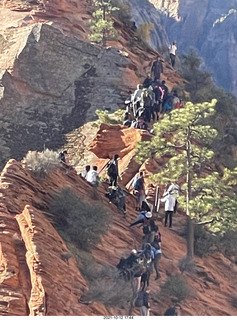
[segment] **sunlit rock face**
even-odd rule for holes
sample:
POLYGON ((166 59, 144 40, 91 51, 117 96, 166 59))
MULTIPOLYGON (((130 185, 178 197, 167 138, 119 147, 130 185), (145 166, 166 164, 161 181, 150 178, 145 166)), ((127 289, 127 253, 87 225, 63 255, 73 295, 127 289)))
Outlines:
POLYGON ((151 34, 151 45, 160 49, 162 45, 167 47, 168 43, 176 39, 178 48, 178 54, 189 51, 191 47, 196 50, 198 55, 204 59, 205 69, 213 73, 216 83, 237 96, 237 85, 236 81, 237 63, 236 54, 237 44, 236 26, 237 20, 237 3, 233 0, 226 1, 218 0, 204 0, 201 2, 194 0, 132 0, 134 17, 139 23, 149 21, 154 23, 155 29, 151 34), (158 40, 152 40, 155 33, 158 40), (146 14, 142 9, 147 8, 146 14))

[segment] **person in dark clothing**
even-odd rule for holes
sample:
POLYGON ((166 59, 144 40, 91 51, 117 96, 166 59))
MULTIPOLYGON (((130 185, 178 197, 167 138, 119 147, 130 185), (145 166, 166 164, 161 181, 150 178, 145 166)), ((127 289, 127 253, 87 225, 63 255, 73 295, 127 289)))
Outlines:
POLYGON ((149 300, 149 294, 150 290, 144 290, 146 291, 141 291, 142 293, 142 300, 143 302, 141 307, 140 308, 140 315, 143 316, 149 316, 149 311, 150 307, 149 300))
POLYGON ((181 315, 180 310, 180 306, 178 305, 173 306, 175 307, 171 307, 166 310, 164 314, 164 316, 179 316, 181 315))
POLYGON ((157 58, 153 63, 151 69, 151 73, 153 76, 154 81, 160 80, 160 76, 162 72, 163 74, 163 66, 161 60, 161 58, 160 60, 158 56, 157 58))
POLYGON ((66 156, 64 156, 68 154, 67 150, 65 150, 59 153, 59 157, 60 161, 66 164, 66 156))
POLYGON ((149 288, 150 273, 151 275, 150 269, 145 267, 143 267, 141 273, 141 290, 145 290, 148 286, 149 288))
POLYGON ((132 123, 132 117, 130 113, 129 112, 125 112, 124 116, 123 125, 129 127, 130 127, 132 123))
POLYGON ((131 27, 130 26, 131 30, 135 32, 137 29, 137 27, 135 21, 133 21, 131 27))
POLYGON ((134 187, 134 194, 135 192, 137 197, 136 210, 138 210, 139 211, 142 205, 142 203, 145 199, 145 183, 143 175, 143 171, 142 170, 139 174, 139 178, 137 179, 135 184, 134 187))
POLYGON ((162 250, 161 252, 160 243, 159 241, 156 237, 153 242, 151 244, 154 255, 153 263, 155 271, 156 271, 156 276, 155 280, 159 279, 161 277, 159 271, 158 267, 158 263, 161 258, 162 250))
POLYGON ((107 167, 107 173, 109 177, 110 182, 110 186, 117 186, 117 181, 119 173, 118 170, 118 161, 119 155, 117 154, 115 154, 108 164, 107 167))
POLYGON ((152 86, 152 81, 153 83, 150 72, 145 79, 143 83, 143 88, 144 88, 148 89, 151 84, 152 86))

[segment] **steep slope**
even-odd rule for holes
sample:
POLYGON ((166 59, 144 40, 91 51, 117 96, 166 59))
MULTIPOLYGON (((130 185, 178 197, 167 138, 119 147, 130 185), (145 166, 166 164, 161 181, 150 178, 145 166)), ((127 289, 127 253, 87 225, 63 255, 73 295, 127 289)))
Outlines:
MULTIPOLYGON (((113 308, 108 310, 99 302, 83 304, 79 301, 88 286, 77 267, 77 263, 73 257, 69 259, 62 259, 64 253, 68 251, 67 247, 50 222, 52 218, 47 213, 47 209, 52 199, 52 195, 64 187, 70 187, 87 202, 94 203, 95 208, 102 201, 113 219, 107 234, 102 237, 101 241, 91 252, 98 263, 116 265, 121 256, 127 256, 132 248, 140 249, 142 240, 142 231, 137 227, 129 228, 129 223, 134 220, 137 214, 135 210, 135 198, 131 195, 127 196, 127 208, 128 214, 125 219, 119 210, 109 203, 104 194, 108 185, 102 183, 98 189, 100 201, 92 200, 93 188, 72 170, 66 171, 62 168, 53 172, 45 178, 38 181, 31 176, 30 172, 23 168, 21 163, 10 160, 1 174, 0 179, 1 194, 0 198, 1 210, 0 219, 1 223, 0 278, 1 283, 0 298, 0 315, 101 315, 116 314, 127 315, 129 310, 113 308)), ((192 294, 181 305, 182 315, 237 315, 236 309, 231 306, 229 298, 235 295, 237 267, 218 252, 204 259, 195 258, 196 268, 194 273, 183 272, 183 276, 192 289, 192 294)), ((169 298, 159 296, 160 287, 165 281, 169 275, 180 274, 179 261, 185 254, 185 240, 178 235, 185 223, 185 217, 181 215, 174 216, 174 229, 168 230, 161 225, 162 211, 158 218, 158 222, 162 236, 162 246, 163 254, 160 263, 161 279, 157 281, 151 275, 151 295, 152 315, 161 315, 171 302, 169 298)), ((124 151, 120 164, 120 172, 124 171, 126 156, 131 157, 132 146, 145 132, 138 130, 133 136, 126 128, 114 126, 102 126, 101 131, 111 132, 111 137, 115 137, 117 131, 117 144, 124 147, 124 151)), ((115 150, 111 139, 108 144, 104 144, 103 157, 112 154, 115 150)), ((158 164, 146 162, 143 167, 148 171, 156 170, 158 164)), ((100 131, 92 152, 98 146, 100 138, 104 139, 104 135, 100 131)), ((127 170, 136 173, 137 169, 128 164, 127 170)), ((124 174, 125 180, 129 177, 124 174)), ((134 314, 139 314, 137 309, 134 314)))
MULTIPOLYGON (((87 121, 95 118, 95 110, 99 108, 114 111, 121 107, 129 89, 134 90, 139 82, 143 81, 157 53, 151 49, 146 52, 139 46, 129 46, 133 33, 118 21, 114 21, 120 35, 117 42, 110 42, 107 49, 88 43, 87 35, 89 30, 88 21, 91 16, 91 8, 87 1, 76 2, 63 0, 46 1, 42 0, 30 1, 4 0, 0 2, 0 17, 1 21, 0 32, 0 75, 1 79, 0 94, 0 135, 2 142, 0 149, 0 158, 1 166, 11 157, 20 160, 29 149, 41 150, 45 147, 59 149, 65 142, 65 134, 80 127, 87 121)), ((182 80, 179 76, 172 73, 168 65, 165 65, 164 78, 172 85, 182 80)))

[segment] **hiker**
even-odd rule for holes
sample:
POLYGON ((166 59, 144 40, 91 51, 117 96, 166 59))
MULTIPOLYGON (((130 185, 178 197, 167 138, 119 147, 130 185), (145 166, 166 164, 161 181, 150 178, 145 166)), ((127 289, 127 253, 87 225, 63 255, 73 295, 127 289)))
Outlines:
POLYGON ((166 310, 164 314, 164 316, 181 316, 180 307, 181 306, 177 304, 173 307, 171 307, 166 310))
POLYGON ((176 90, 174 90, 173 93, 173 99, 172 103, 173 105, 173 109, 180 109, 181 105, 181 101, 180 98, 179 98, 176 90))
POLYGON ((175 196, 179 197, 180 188, 179 185, 173 182, 169 181, 167 185, 166 186, 163 196, 168 195, 171 191, 171 193, 177 195, 175 196))
POLYGON ((119 173, 118 172, 118 161, 119 155, 117 154, 115 154, 111 160, 109 162, 107 166, 107 173, 109 177, 110 182, 110 186, 117 186, 117 181, 119 173))
POLYGON ((144 223, 144 220, 150 219, 152 216, 151 212, 143 211, 141 211, 138 215, 135 221, 136 222, 131 223, 130 226, 131 227, 141 223, 144 223))
POLYGON ((150 273, 151 275, 150 269, 145 267, 142 267, 141 274, 141 278, 140 282, 141 290, 145 290, 148 286, 149 288, 150 273))
POLYGON ((131 27, 130 27, 133 32, 136 32, 137 28, 135 21, 132 21, 131 27))
POLYGON ((140 315, 143 316, 149 316, 149 310, 150 306, 149 301, 149 292, 151 292, 147 289, 148 290, 143 290, 139 291, 135 302, 135 306, 140 308, 140 315))
POLYGON ((126 107, 126 112, 131 113, 132 111, 132 107, 133 93, 130 89, 128 92, 129 95, 126 99, 124 103, 126 107))
POLYGON ((140 105, 145 109, 144 111, 144 115, 143 119, 147 122, 150 122, 151 118, 151 111, 152 101, 150 96, 148 90, 144 90, 141 96, 141 100, 140 105))
POLYGON ((139 252, 137 256, 138 258, 142 256, 144 257, 144 266, 149 267, 151 267, 152 262, 154 259, 154 251, 153 251, 150 243, 146 243, 144 249, 140 252, 139 252))
POLYGON ((131 118, 133 118, 130 112, 125 112, 123 121, 123 125, 129 127, 131 126, 132 122, 133 119, 131 118))
POLYGON ((153 74, 153 77, 154 81, 160 80, 160 76, 162 72, 163 74, 163 67, 161 59, 160 60, 158 56, 157 56, 156 60, 153 62, 151 70, 151 74, 153 74))
POLYGON ((165 202, 165 221, 164 226, 167 227, 167 224, 169 218, 169 228, 172 228, 172 217, 173 215, 176 202, 176 200, 172 194, 171 190, 169 193, 169 194, 159 200, 162 202, 165 202))
POLYGON ((87 179, 87 176, 90 170, 90 165, 87 165, 84 170, 80 173, 80 176, 85 179, 87 179))
POLYGON ((111 186, 110 185, 109 190, 105 195, 109 200, 110 202, 115 204, 118 208, 120 210, 126 215, 126 195, 122 188, 121 187, 117 185, 118 186, 111 186))
POLYGON ((151 218, 147 219, 144 219, 143 222, 143 235, 144 233, 143 239, 143 243, 149 243, 153 241, 155 233, 155 225, 156 227, 154 220, 151 218))
POLYGON ((62 164, 67 164, 68 160, 67 162, 66 155, 68 154, 67 150, 65 150, 59 153, 59 155, 60 162, 64 163, 62 164))
POLYGON ((158 267, 158 263, 161 258, 162 251, 161 250, 160 243, 158 238, 155 238, 153 242, 151 244, 154 255, 153 263, 155 271, 156 271, 156 275, 155 280, 159 279, 161 277, 159 271, 158 267))
POLYGON ((92 168, 93 169, 89 171, 87 175, 86 180, 94 186, 98 186, 99 182, 99 175, 97 171, 98 167, 97 169, 97 166, 93 166, 92 168))
POLYGON ((164 80, 163 79, 160 86, 163 90, 164 95, 163 93, 162 109, 161 112, 164 112, 164 105, 166 102, 168 96, 169 90, 167 86, 166 85, 166 81, 164 80))
POLYGON ((174 40, 173 43, 170 45, 169 50, 171 64, 174 69, 175 64, 176 54, 177 48, 176 43, 174 40))
POLYGON ((142 201, 146 200, 145 199, 145 184, 143 175, 143 171, 142 170, 139 174, 139 178, 136 181, 136 182, 134 186, 134 190, 133 194, 136 195, 137 199, 136 205, 136 209, 138 212, 141 208, 142 204, 142 201))
POLYGON ((147 88, 152 84, 152 80, 151 75, 149 72, 143 83, 143 88, 149 89, 147 88))
POLYGON ((134 92, 134 93, 132 97, 133 113, 134 117, 135 117, 137 110, 140 106, 141 95, 143 91, 143 87, 142 84, 138 84, 137 87, 137 88, 134 92))

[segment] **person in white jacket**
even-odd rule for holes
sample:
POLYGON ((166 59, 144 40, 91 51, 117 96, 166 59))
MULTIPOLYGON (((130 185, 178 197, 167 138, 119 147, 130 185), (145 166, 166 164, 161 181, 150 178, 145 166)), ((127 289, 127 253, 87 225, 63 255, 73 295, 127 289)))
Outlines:
POLYGON ((86 177, 86 180, 94 186, 98 186, 99 182, 99 176, 97 170, 97 166, 93 166, 93 169, 89 171, 86 177))
POLYGON ((163 202, 165 202, 165 222, 164 226, 167 227, 167 224, 169 218, 169 228, 172 228, 172 219, 174 211, 176 200, 172 194, 171 195, 171 191, 170 190, 169 194, 162 198, 161 199, 160 201, 163 202))
POLYGON ((177 48, 175 40, 170 46, 169 49, 170 59, 172 67, 174 68, 175 64, 176 54, 177 48))

